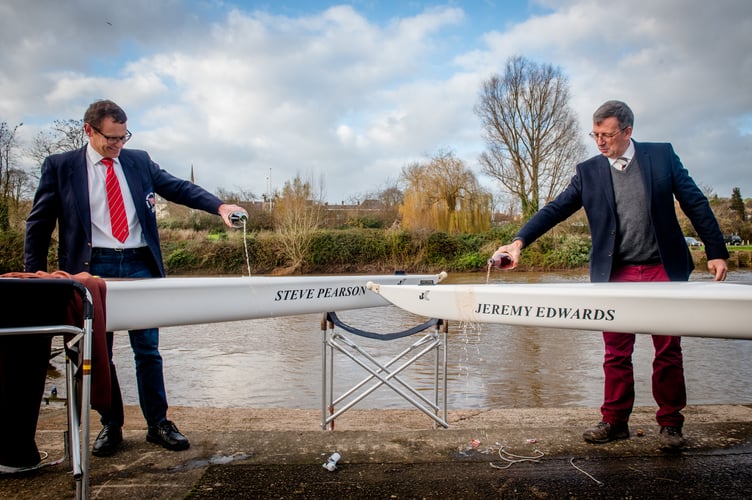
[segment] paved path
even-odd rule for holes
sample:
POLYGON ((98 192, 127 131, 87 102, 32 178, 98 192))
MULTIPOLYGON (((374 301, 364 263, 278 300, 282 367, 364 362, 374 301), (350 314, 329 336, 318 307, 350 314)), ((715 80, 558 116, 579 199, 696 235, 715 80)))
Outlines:
MULTIPOLYGON (((127 407, 124 448, 114 458, 91 458, 90 498, 127 499, 232 498, 510 498, 752 498, 752 405, 724 405, 720 406, 692 406, 685 409, 687 448, 677 455, 659 451, 652 408, 637 408, 631 421, 632 439, 599 446, 582 442, 581 431, 598 421, 598 410, 577 408, 449 411, 450 429, 434 429, 430 419, 416 410, 352 410, 339 417, 334 431, 321 431, 319 410, 170 408, 170 416, 191 441, 191 449, 174 453, 145 442, 145 425, 138 408, 127 407), (509 464, 498 453, 503 445, 503 452, 541 459, 509 464), (321 466, 335 450, 343 456, 333 473, 321 466)), ((0 498, 74 499, 75 486, 66 463, 21 476, 0 476, 0 498)), ((38 428, 38 445, 55 457, 62 453, 65 412, 61 404, 43 407, 38 428)), ((95 415, 92 439, 100 429, 95 415)))

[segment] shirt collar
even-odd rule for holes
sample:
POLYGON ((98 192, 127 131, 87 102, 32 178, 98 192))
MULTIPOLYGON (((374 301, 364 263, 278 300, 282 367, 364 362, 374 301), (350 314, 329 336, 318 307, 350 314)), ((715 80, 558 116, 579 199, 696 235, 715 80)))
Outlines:
MULTIPOLYGON (((87 158, 91 165, 97 165, 104 157, 92 147, 90 143, 88 143, 86 152, 87 158)), ((113 158, 114 164, 116 166, 119 162, 118 158, 113 158)))
POLYGON ((627 150, 623 154, 618 157, 614 158, 608 158, 611 166, 614 166, 614 163, 620 158, 625 158, 628 165, 631 161, 635 154, 635 149, 633 141, 630 138, 629 144, 627 150))

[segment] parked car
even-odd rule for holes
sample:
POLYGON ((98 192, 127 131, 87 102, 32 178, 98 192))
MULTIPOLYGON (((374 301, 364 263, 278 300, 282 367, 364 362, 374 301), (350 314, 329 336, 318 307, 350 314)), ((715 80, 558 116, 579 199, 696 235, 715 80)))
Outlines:
POLYGON ((687 237, 689 236, 685 237, 685 240, 688 246, 693 247, 698 247, 702 246, 702 243, 698 240, 693 237, 687 237))
POLYGON ((724 239, 727 245, 738 246, 738 245, 742 245, 742 241, 740 236, 738 235, 724 235, 724 239))

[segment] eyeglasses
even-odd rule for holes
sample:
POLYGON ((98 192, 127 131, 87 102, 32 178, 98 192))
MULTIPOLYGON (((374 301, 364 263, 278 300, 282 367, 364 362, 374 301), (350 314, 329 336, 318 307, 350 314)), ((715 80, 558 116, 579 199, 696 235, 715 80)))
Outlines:
POLYGON ((624 127, 619 130, 615 132, 609 133, 600 133, 590 132, 588 135, 592 138, 596 140, 605 139, 610 139, 616 136, 622 132, 629 127, 624 127))
POLYGON ((104 134, 97 128, 90 124, 89 124, 92 129, 98 133, 104 138, 106 139, 109 145, 115 145, 119 142, 126 143, 131 139, 132 135, 130 131, 126 130, 126 135, 122 136, 108 136, 104 134))

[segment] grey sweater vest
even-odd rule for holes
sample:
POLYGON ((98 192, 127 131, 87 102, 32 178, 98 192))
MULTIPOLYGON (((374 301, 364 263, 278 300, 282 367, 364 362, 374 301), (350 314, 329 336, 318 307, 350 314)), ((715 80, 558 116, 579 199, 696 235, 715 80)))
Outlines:
POLYGON ((611 174, 615 198, 617 217, 617 231, 616 250, 614 262, 616 266, 627 265, 655 264, 660 263, 659 251, 649 214, 648 202, 644 185, 641 177, 639 164, 635 157, 622 172, 611 167, 611 174))

